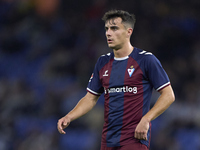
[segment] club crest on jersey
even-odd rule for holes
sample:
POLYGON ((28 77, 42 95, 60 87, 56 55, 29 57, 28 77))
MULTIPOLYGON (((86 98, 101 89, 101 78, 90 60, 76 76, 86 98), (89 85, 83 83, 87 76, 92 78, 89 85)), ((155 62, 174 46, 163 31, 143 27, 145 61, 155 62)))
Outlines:
POLYGON ((133 66, 133 65, 127 70, 130 77, 131 77, 135 69, 133 66))

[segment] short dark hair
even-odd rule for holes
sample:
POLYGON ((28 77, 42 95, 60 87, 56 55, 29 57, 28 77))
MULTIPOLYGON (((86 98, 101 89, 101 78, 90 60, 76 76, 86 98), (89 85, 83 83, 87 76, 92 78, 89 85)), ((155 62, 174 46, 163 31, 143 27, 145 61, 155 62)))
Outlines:
POLYGON ((134 26, 136 21, 135 16, 134 14, 130 14, 129 12, 121 10, 111 10, 107 12, 106 12, 103 17, 102 20, 106 23, 108 20, 113 19, 120 17, 121 18, 123 23, 125 23, 130 24, 133 29, 134 29, 134 26))

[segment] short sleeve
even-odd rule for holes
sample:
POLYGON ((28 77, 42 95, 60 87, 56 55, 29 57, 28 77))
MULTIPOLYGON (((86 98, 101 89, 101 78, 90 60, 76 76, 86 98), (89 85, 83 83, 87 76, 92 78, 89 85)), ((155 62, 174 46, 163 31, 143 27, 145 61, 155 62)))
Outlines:
POLYGON ((147 75, 149 80, 153 86, 155 90, 159 91, 165 87, 171 84, 170 83, 170 82, 167 74, 163 68, 159 60, 153 55, 148 55, 146 60, 146 69, 147 75))
POLYGON ((95 95, 100 95, 102 94, 104 90, 101 83, 99 76, 100 66, 100 62, 101 62, 100 58, 99 58, 96 64, 93 72, 91 76, 87 87, 87 91, 95 95))

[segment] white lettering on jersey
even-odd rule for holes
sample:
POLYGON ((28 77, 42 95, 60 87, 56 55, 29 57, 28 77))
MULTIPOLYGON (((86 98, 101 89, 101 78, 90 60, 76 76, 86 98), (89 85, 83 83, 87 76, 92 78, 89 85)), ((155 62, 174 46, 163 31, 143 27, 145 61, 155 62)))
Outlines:
POLYGON ((128 92, 136 94, 137 92, 137 87, 133 87, 125 86, 124 87, 114 88, 110 88, 108 89, 104 88, 105 94, 110 93, 116 93, 123 92, 125 92, 123 93, 128 92))

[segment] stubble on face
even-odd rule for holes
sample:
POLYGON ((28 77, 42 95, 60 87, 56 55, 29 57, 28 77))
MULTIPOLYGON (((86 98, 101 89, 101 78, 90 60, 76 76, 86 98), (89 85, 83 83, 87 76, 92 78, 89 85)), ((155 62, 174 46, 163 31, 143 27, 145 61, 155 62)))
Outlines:
POLYGON ((106 33, 107 40, 108 46, 109 47, 114 50, 118 50, 122 48, 124 41, 126 28, 124 24, 122 23, 122 19, 120 18, 115 18, 108 20, 105 25, 106 33))

